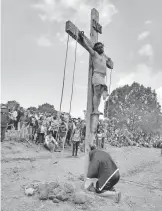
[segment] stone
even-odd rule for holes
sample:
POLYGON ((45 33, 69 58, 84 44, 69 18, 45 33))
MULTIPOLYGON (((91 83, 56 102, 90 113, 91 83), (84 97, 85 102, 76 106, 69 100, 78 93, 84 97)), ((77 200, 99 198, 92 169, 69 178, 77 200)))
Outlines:
POLYGON ((74 195, 74 203, 77 204, 84 204, 85 203, 87 198, 86 197, 85 193, 81 191, 80 192, 76 192, 74 195))
POLYGON ((56 198, 61 201, 67 201, 69 198, 65 191, 61 191, 60 194, 59 192, 57 196, 56 194, 56 198))
POLYGON ((59 203, 59 200, 56 198, 54 198, 53 201, 53 203, 59 203))
POLYGON ((16 169, 15 167, 13 170, 13 173, 17 173, 18 171, 17 167, 16 169))
POLYGON ((48 184, 39 184, 38 188, 39 192, 44 191, 42 190, 47 190, 48 188, 48 184))
POLYGON ((64 191, 67 193, 74 193, 75 188, 72 184, 66 183, 64 185, 64 191))
POLYGON ((62 188, 58 187, 56 188, 52 191, 54 195, 56 195, 62 190, 60 189, 62 188))
POLYGON ((87 204, 82 204, 81 209, 83 210, 87 210, 89 207, 88 208, 87 204))
POLYGON ((53 200, 56 196, 52 193, 51 192, 48 196, 49 201, 50 200, 53 200))
POLYGON ((42 200, 47 200, 48 198, 48 190, 46 189, 41 191, 40 191, 39 195, 39 199, 42 200))
POLYGON ((34 191, 36 191, 32 188, 25 188, 25 193, 27 196, 31 196, 34 195, 34 191))
POLYGON ((59 185, 57 182, 51 182, 49 183, 48 183, 47 187, 48 185, 48 190, 51 191, 60 186, 59 185))

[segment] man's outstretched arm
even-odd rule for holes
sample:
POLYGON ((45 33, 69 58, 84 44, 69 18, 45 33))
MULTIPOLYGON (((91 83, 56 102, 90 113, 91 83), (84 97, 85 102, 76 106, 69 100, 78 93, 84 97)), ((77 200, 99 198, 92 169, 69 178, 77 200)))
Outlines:
POLYGON ((95 51, 89 46, 84 38, 84 33, 85 32, 81 31, 79 32, 79 36, 81 40, 87 49, 91 56, 94 56, 95 55, 95 51))

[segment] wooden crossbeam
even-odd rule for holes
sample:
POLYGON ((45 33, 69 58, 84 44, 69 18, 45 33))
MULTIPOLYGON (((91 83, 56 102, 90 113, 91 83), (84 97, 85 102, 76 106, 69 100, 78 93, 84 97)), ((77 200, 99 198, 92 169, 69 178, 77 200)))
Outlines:
MULTIPOLYGON (((80 30, 70 21, 67 21, 66 23, 66 27, 65 31, 74 39, 77 40, 78 43, 87 50, 85 46, 81 40, 80 41, 79 34, 80 30)), ((86 42, 92 49, 94 45, 84 34, 84 39, 86 39, 86 42)))
MULTIPOLYGON (((79 37, 79 33, 80 31, 71 21, 67 21, 66 23, 66 27, 65 30, 73 39, 77 40, 78 43, 87 50, 86 46, 84 44, 79 37)), ((111 59, 110 57, 109 59, 109 57, 105 55, 105 56, 107 59, 107 66, 109 69, 113 69, 113 63, 111 59)), ((93 47, 95 43, 92 43, 84 34, 84 38, 89 47, 93 48, 93 47)))

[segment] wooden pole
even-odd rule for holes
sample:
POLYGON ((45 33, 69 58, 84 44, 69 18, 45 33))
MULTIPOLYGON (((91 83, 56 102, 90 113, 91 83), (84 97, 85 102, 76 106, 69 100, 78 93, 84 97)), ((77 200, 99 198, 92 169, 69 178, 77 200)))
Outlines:
MULTIPOLYGON (((88 86, 87 103, 86 120, 86 130, 85 147, 85 170, 84 175, 86 179, 88 169, 89 161, 89 143, 90 145, 93 141, 93 134, 91 130, 92 122, 92 117, 93 103, 92 99, 93 99, 92 79, 93 68, 92 64, 91 55, 89 58, 89 67, 88 82, 88 86)), ((92 43, 96 43, 98 40, 98 35, 97 31, 93 28, 93 20, 95 20, 98 24, 99 20, 99 12, 95 9, 93 8, 91 11, 91 15, 90 32, 90 39, 92 43)))

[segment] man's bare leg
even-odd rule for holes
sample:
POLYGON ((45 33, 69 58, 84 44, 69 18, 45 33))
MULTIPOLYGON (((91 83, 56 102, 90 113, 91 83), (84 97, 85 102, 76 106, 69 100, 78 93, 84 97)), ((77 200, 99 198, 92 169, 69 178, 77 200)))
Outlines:
POLYGON ((97 113, 102 113, 100 112, 99 112, 98 108, 99 108, 101 97, 101 95, 98 95, 94 94, 93 99, 93 105, 94 111, 92 112, 97 113))
POLYGON ((103 100, 105 101, 109 95, 107 91, 103 91, 102 97, 103 95, 103 100))
POLYGON ((106 197, 114 199, 114 202, 117 203, 120 201, 121 197, 121 192, 111 191, 105 191, 105 192, 98 194, 98 195, 102 197, 106 197))

